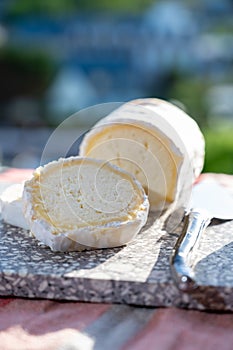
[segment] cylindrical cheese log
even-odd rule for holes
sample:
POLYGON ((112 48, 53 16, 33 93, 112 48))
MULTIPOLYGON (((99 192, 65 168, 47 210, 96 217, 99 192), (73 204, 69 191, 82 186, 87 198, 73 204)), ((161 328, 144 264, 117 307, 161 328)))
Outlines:
POLYGON ((163 100, 151 98, 130 101, 124 104, 110 114, 99 121, 85 136, 80 146, 80 155, 94 158, 107 160, 125 169, 134 175, 141 183, 148 194, 150 203, 150 208, 156 211, 160 211, 176 201, 185 194, 189 195, 191 186, 196 177, 200 174, 204 161, 204 138, 196 122, 183 111, 174 105, 163 100))

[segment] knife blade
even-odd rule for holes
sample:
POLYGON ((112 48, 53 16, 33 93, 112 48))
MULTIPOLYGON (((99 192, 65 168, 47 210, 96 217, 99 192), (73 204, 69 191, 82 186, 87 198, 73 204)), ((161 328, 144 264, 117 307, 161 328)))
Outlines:
POLYGON ((173 249, 170 262, 172 275, 175 281, 177 286, 181 291, 188 292, 196 288, 197 284, 195 280, 195 273, 189 265, 190 256, 193 251, 198 245, 198 243, 203 233, 213 218, 224 220, 229 220, 233 219, 233 197, 224 187, 220 185, 214 180, 205 180, 193 186, 193 188, 189 204, 187 207, 184 219, 184 224, 182 232, 177 241, 173 249))

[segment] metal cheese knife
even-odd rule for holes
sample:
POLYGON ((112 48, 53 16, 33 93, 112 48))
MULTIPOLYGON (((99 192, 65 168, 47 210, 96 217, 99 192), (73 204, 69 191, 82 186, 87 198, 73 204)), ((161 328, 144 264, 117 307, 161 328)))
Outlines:
POLYGON ((186 211, 183 230, 173 249, 171 257, 171 267, 172 275, 179 289, 185 292, 190 291, 197 287, 194 271, 189 267, 189 261, 192 250, 196 247, 201 236, 212 219, 215 218, 225 220, 233 219, 233 197, 224 187, 220 185, 214 180, 206 180, 194 185, 189 205, 186 211))

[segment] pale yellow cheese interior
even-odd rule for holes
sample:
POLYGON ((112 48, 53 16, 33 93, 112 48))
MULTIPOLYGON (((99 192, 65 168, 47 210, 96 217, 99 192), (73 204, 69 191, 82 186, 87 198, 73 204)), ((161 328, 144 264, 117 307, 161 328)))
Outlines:
POLYGON ((99 159, 105 159, 123 168, 134 175, 140 182, 148 195, 151 207, 155 209, 161 207, 161 202, 165 205, 175 200, 177 181, 180 166, 182 159, 181 155, 174 151, 171 146, 168 139, 160 133, 153 132, 143 127, 138 125, 123 123, 110 123, 106 125, 97 126, 87 137, 82 148, 82 156, 86 156, 99 159))
POLYGON ((34 219, 44 219, 54 227, 54 234, 64 231, 71 230, 90 225, 102 225, 109 223, 131 220, 135 217, 138 210, 141 209, 145 196, 144 191, 137 184, 130 175, 106 163, 93 160, 72 158, 71 161, 62 162, 57 162, 53 165, 38 171, 30 182, 33 212, 37 214, 34 219))

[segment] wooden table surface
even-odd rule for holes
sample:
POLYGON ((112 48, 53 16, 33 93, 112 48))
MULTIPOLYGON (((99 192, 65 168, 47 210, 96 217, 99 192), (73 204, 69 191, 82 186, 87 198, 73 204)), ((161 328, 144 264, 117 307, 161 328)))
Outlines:
MULTIPOLYGON (((11 297, 0 297, 0 350, 54 350, 99 349, 104 350, 125 349, 142 350, 146 349, 173 350, 211 349, 232 350, 233 346, 233 313, 205 312, 201 311, 180 309, 172 307, 166 308, 139 307, 121 304, 85 303, 81 302, 27 299, 11 297)), ((6 183, 20 182, 30 175, 30 170, 7 169, 0 174, 0 184, 3 188, 6 183)), ((233 177, 220 175, 216 178, 230 189, 233 189, 233 177)))

